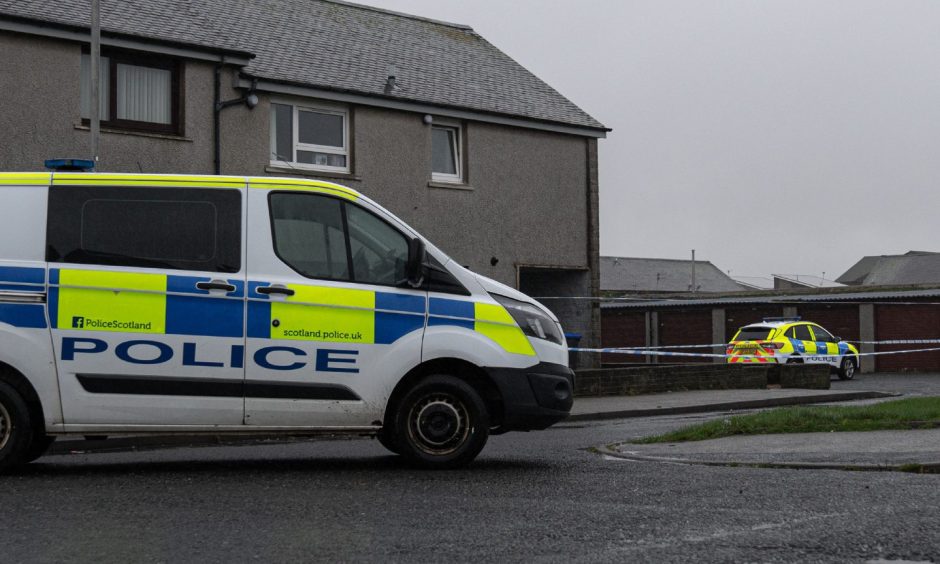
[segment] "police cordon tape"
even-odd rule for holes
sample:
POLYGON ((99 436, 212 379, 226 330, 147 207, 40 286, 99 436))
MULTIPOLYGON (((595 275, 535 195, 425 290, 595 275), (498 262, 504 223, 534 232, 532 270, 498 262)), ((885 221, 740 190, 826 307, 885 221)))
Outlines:
MULTIPOLYGON (((621 354, 636 356, 662 356, 685 357, 714 358, 761 359, 766 360, 771 357, 766 356, 748 355, 739 355, 708 353, 688 353, 653 350, 649 348, 587 348, 573 347, 568 349, 571 352, 585 352, 598 353, 621 354)), ((940 346, 935 348, 915 349, 896 351, 885 351, 865 353, 858 353, 857 356, 876 356, 940 351, 940 346)), ((719 345, 723 347, 728 345, 719 345)))
MULTIPOLYGON (((644 350, 673 349, 715 348, 724 348, 729 346, 729 343, 715 343, 711 344, 689 345, 667 345, 636 347, 616 347, 613 349, 644 350)), ((888 345, 919 344, 940 344, 940 339, 922 339, 920 340, 895 340, 873 341, 863 341, 845 340, 844 342, 855 344, 888 345)))
MULTIPOLYGON (((788 297, 786 298, 773 298, 766 300, 758 300, 750 302, 733 302, 739 305, 749 305, 757 303, 763 303, 781 305, 929 305, 940 306, 940 302, 902 301, 883 300, 879 301, 845 299, 845 300, 801 299, 797 297, 788 297)), ((638 305, 645 303, 655 305, 659 304, 706 305, 712 304, 722 298, 652 298, 616 297, 565 296, 540 296, 531 298, 539 301, 556 300, 581 300, 607 302, 632 302, 638 305)))

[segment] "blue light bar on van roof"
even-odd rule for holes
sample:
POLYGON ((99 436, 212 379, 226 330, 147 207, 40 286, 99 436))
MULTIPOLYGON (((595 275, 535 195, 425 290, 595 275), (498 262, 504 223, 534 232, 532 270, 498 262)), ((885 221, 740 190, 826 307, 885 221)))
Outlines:
POLYGON ((48 169, 55 171, 68 171, 85 172, 94 170, 95 164, 93 160, 85 159, 50 159, 44 161, 44 166, 48 169))
POLYGON ((798 316, 792 316, 790 317, 764 317, 762 321, 766 323, 769 322, 783 322, 800 321, 802 317, 798 316))

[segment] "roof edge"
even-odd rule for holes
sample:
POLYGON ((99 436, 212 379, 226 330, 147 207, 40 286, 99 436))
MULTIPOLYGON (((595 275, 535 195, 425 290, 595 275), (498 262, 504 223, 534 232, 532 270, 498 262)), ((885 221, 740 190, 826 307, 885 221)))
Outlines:
MULTIPOLYGON (((600 259, 623 260, 658 261, 692 263, 692 259, 657 258, 641 257, 627 257, 604 255, 600 255, 600 259)), ((715 265, 709 260, 697 259, 693 262, 699 264, 710 264, 715 265)), ((607 131, 611 131, 609 128, 607 131)))
MULTIPOLYGON (((117 47, 155 52, 187 58, 218 62, 222 56, 227 58, 226 62, 244 67, 256 55, 248 51, 219 47, 214 47, 158 38, 121 33, 102 29, 101 42, 103 46, 117 47)), ((0 13, 0 30, 86 43, 90 42, 90 27, 23 17, 0 13)))
MULTIPOLYGON (((466 119, 483 122, 595 138, 606 138, 606 133, 613 130, 609 128, 595 128, 515 115, 454 107, 353 91, 334 89, 303 84, 257 77, 256 90, 295 96, 315 98, 419 113, 423 113, 458 119, 466 119)), ((237 88, 248 88, 252 86, 254 77, 244 73, 237 82, 237 88)))
POLYGON ((474 31, 472 27, 468 25, 445 21, 406 13, 382 8, 374 6, 356 3, 343 0, 322 0, 326 2, 362 9, 379 13, 388 14, 396 16, 445 26, 468 31, 474 31))
POLYGON ((852 287, 848 286, 832 288, 808 288, 777 290, 773 289, 735 292, 727 292, 692 295, 688 294, 638 298, 627 301, 600 303, 603 309, 625 309, 671 307, 699 307, 724 304, 770 303, 825 302, 847 302, 869 299, 887 299, 909 297, 940 297, 940 283, 927 284, 891 285, 860 287, 856 286, 852 287))

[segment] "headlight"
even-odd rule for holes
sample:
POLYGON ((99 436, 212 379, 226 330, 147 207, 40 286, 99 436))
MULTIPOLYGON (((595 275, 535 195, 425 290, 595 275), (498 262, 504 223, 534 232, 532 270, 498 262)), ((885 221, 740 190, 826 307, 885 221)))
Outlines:
POLYGON ((527 336, 550 341, 559 344, 563 344, 564 340, 558 325, 539 308, 531 304, 496 294, 491 294, 493 298, 505 308, 527 336))

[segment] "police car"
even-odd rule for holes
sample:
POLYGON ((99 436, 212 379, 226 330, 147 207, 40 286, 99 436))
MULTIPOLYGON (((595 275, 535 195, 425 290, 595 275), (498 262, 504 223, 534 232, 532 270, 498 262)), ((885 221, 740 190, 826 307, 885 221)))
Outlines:
POLYGON ((226 434, 367 434, 415 464, 439 469, 466 465, 480 452, 491 433, 543 429, 566 417, 571 409, 573 376, 560 323, 548 309, 520 292, 461 267, 401 220, 355 190, 336 184, 293 178, 115 174, 58 171, 47 173, 0 173, 0 471, 38 458, 56 437, 199 433, 226 434))
POLYGON ((727 363, 807 363, 828 364, 838 375, 840 379, 849 380, 853 378, 859 365, 858 351, 855 346, 836 337, 817 324, 803 321, 798 317, 792 318, 764 318, 763 322, 748 325, 739 329, 727 347, 727 363))

